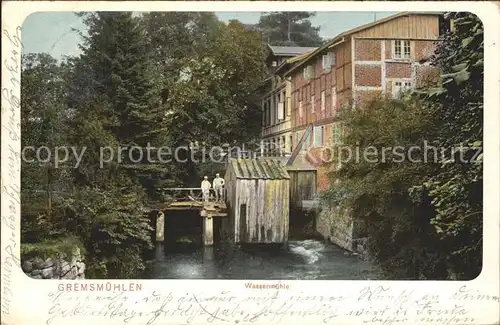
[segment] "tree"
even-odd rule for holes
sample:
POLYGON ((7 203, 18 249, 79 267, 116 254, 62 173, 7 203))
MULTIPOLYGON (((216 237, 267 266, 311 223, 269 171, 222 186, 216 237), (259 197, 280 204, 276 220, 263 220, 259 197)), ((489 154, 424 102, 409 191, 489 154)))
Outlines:
POLYGON ((331 217, 335 218, 337 214, 348 213, 354 221, 361 221, 368 236, 368 249, 373 260, 388 279, 443 279, 448 276, 444 256, 447 252, 439 244, 438 237, 430 223, 434 213, 429 203, 429 198, 424 195, 418 202, 410 194, 410 188, 422 182, 437 167, 432 163, 415 163, 417 159, 424 161, 424 154, 416 152, 410 158, 405 151, 413 147, 421 147, 423 138, 430 128, 426 112, 420 103, 410 100, 401 102, 378 99, 366 104, 362 109, 350 110, 344 113, 343 127, 347 130, 341 147, 350 149, 353 155, 359 150, 359 158, 335 157, 344 161, 340 169, 332 173, 331 186, 323 195, 323 199, 333 212, 331 217))
MULTIPOLYGON (((29 54, 22 56, 22 74, 21 93, 22 97, 21 108, 22 147, 26 148, 25 157, 21 162, 22 174, 21 183, 22 197, 23 222, 27 222, 31 228, 48 230, 54 214, 55 204, 60 193, 71 189, 71 168, 67 164, 55 165, 55 148, 64 145, 67 139, 67 116, 64 103, 67 88, 64 77, 67 72, 66 67, 47 54, 29 54), (36 158, 37 152, 40 160, 36 158)), ((56 152, 64 158, 63 148, 56 152)), ((25 239, 31 236, 24 231, 25 239)))
POLYGON ((344 122, 347 132, 343 145, 353 150, 358 149, 362 153, 369 148, 378 150, 377 160, 348 161, 332 174, 331 187, 324 195, 324 200, 332 207, 350 213, 355 220, 362 220, 366 223, 369 243, 369 249, 375 262, 390 279, 472 279, 480 273, 482 262, 482 156, 481 151, 483 131, 482 121, 483 111, 483 30, 481 22, 475 15, 467 13, 455 13, 447 16, 454 19, 456 29, 446 34, 437 47, 432 63, 442 71, 441 86, 420 90, 402 101, 374 100, 361 109, 347 111, 344 122), (421 148, 416 151, 408 151, 413 147, 421 148))
MULTIPOLYGON (((143 20, 150 41, 154 46, 153 50, 154 56, 163 59, 156 62, 157 70, 156 78, 159 89, 168 90, 168 98, 164 102, 169 113, 166 123, 174 147, 196 143, 207 146, 217 146, 227 143, 241 142, 258 137, 260 129, 260 108, 255 90, 263 75, 263 53, 259 34, 248 30, 244 25, 236 21, 231 21, 227 25, 217 19, 213 13, 152 13, 144 15, 143 20)), ((199 182, 198 167, 188 162, 178 168, 184 172, 184 182, 199 182)))
POLYGON ((296 46, 313 47, 322 45, 324 41, 319 35, 320 28, 312 26, 310 19, 316 15, 312 12, 271 12, 261 15, 259 22, 256 26, 261 32, 263 41, 268 44, 275 45, 296 46))
POLYGON ((455 30, 446 33, 431 62, 443 71, 441 87, 429 89, 421 94, 427 103, 426 107, 430 118, 438 126, 431 135, 435 138, 433 145, 440 148, 457 149, 450 159, 441 165, 437 173, 426 179, 415 191, 428 190, 437 214, 431 221, 443 241, 452 247, 447 259, 454 274, 459 278, 472 279, 480 273, 482 264, 483 176, 482 152, 483 134, 483 95, 484 83, 483 70, 484 47, 483 26, 478 16, 468 13, 449 13, 447 18, 454 20, 455 30))
POLYGON ((71 129, 71 141, 78 147, 87 149, 83 160, 75 171, 75 190, 72 196, 61 203, 60 227, 76 233, 82 238, 90 260, 89 275, 95 278, 109 278, 130 277, 143 269, 142 252, 151 247, 151 229, 148 216, 144 214, 144 206, 154 185, 154 174, 163 172, 166 168, 143 160, 138 164, 130 164, 130 158, 124 157, 121 163, 117 162, 118 148, 134 145, 144 147, 149 143, 154 146, 161 144, 163 137, 162 114, 158 98, 154 96, 148 73, 150 73, 148 49, 144 40, 144 34, 137 21, 130 13, 106 13, 87 13, 84 20, 88 27, 88 36, 84 37, 81 56, 70 61, 71 71, 70 92, 66 100, 73 113, 70 121, 71 129), (101 148, 111 148, 116 158, 110 164, 103 164, 100 154, 101 148))
MULTIPOLYGON (((155 67, 151 59, 151 47, 147 40, 145 31, 138 17, 132 17, 132 13, 95 13, 86 15, 85 22, 89 26, 88 36, 84 36, 84 42, 81 47, 83 54, 78 68, 83 70, 79 77, 82 81, 76 82, 88 89, 82 93, 90 97, 86 99, 96 103, 100 106, 100 111, 96 113, 102 117, 104 122, 103 126, 105 130, 109 130, 118 141, 117 145, 130 148, 135 145, 144 149, 149 145, 156 148, 167 145, 169 140, 166 124, 166 108, 162 103, 160 95, 153 84, 155 67)), ((140 158, 137 151, 135 157, 129 150, 123 158, 122 166, 128 169, 132 176, 137 178, 148 192, 148 196, 156 196, 155 188, 175 178, 170 166, 159 163, 156 153, 153 149, 152 156, 155 161, 148 160, 145 154, 140 158)))

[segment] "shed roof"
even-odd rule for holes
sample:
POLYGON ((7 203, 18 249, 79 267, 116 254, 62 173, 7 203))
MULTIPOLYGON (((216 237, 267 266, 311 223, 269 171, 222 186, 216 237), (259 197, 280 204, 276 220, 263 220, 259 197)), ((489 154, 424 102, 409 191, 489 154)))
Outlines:
POLYGON ((271 51, 273 55, 280 56, 294 56, 306 53, 317 49, 317 47, 309 47, 287 46, 276 46, 268 45, 268 46, 271 51))
POLYGON ((252 159, 234 158, 230 160, 230 165, 236 174, 236 178, 241 179, 288 179, 290 178, 284 166, 280 161, 271 159, 265 159, 261 158, 257 159, 252 159))

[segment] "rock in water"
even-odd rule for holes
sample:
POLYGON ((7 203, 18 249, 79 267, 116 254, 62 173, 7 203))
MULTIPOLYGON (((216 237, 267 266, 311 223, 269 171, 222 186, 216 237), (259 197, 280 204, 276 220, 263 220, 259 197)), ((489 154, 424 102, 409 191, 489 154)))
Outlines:
POLYGON ((24 261, 22 264, 22 268, 25 273, 28 273, 32 271, 33 269, 33 263, 29 261, 24 261))
POLYGON ((43 263, 41 268, 45 269, 46 268, 52 267, 54 265, 54 261, 50 258, 47 258, 43 263))

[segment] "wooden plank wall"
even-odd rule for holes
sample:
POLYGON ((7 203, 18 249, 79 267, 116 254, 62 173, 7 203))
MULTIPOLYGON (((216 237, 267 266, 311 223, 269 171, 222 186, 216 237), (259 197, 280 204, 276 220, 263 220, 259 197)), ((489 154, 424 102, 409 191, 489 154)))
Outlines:
POLYGON ((231 201, 231 213, 234 214, 234 222, 235 242, 240 243, 287 243, 289 218, 289 179, 236 179, 235 184, 231 185, 234 195, 228 197, 228 201, 231 201), (241 209, 242 205, 246 205, 246 214, 242 214, 241 209))
POLYGON ((439 19, 437 15, 411 15, 397 18, 392 20, 372 27, 354 34, 352 36, 356 38, 360 37, 375 38, 390 38, 395 39, 395 38, 418 39, 436 39, 439 35, 439 19))

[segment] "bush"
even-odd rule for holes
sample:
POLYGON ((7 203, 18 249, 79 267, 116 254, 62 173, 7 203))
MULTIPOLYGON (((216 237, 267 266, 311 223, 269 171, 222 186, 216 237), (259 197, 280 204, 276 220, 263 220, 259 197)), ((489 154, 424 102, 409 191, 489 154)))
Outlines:
POLYGON ((44 240, 40 242, 34 243, 23 243, 21 246, 21 256, 23 260, 28 259, 34 257, 39 257, 43 259, 50 258, 56 258, 62 255, 63 256, 68 257, 72 255, 76 248, 80 249, 80 253, 84 258, 86 255, 86 251, 84 246, 82 242, 77 237, 73 236, 68 236, 60 238, 48 240, 44 240))

